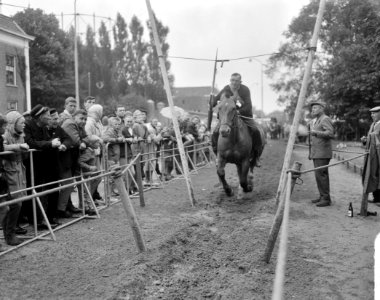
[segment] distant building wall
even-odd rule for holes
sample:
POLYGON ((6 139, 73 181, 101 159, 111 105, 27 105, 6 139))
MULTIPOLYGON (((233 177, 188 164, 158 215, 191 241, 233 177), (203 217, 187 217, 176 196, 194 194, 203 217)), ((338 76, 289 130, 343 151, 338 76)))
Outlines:
POLYGON ((25 71, 24 66, 24 62, 23 49, 8 45, 0 41, 0 95, 1 99, 0 104, 0 112, 4 113, 11 109, 15 109, 23 113, 26 109, 26 97, 25 80, 22 75, 25 71), (13 61, 13 71, 11 66, 7 66, 7 56, 8 58, 8 65, 11 58, 13 61), (11 74, 9 73, 13 73, 14 79, 12 84, 11 82, 11 74), (8 80, 7 77, 7 71, 8 73, 8 80))

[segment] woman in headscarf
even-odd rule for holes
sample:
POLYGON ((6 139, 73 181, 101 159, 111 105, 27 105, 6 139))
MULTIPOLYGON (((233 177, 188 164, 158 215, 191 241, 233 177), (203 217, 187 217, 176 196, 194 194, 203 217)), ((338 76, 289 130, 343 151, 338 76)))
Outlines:
MULTIPOLYGON (((18 111, 10 111, 6 116, 8 126, 4 136, 4 150, 15 152, 3 157, 3 161, 4 173, 8 182, 10 192, 19 192, 13 195, 14 198, 18 198, 26 195, 26 191, 22 191, 26 188, 26 175, 23 163, 22 151, 27 151, 29 147, 24 140, 24 135, 25 119, 18 111)), ((16 237, 16 231, 17 223, 21 207, 21 203, 18 203, 9 205, 9 210, 3 221, 3 226, 4 236, 7 244, 15 246, 21 243, 20 239, 16 237)))
MULTIPOLYGON (((98 137, 101 145, 103 142, 101 138, 104 131, 104 129, 101 121, 103 113, 103 107, 98 104, 94 104, 88 108, 87 113, 88 113, 85 128, 85 130, 89 138, 91 138, 94 136, 98 137)), ((94 149, 96 158, 96 164, 97 170, 101 170, 101 147, 94 149)), ((102 200, 102 198, 96 188, 93 196, 94 200, 102 200)))

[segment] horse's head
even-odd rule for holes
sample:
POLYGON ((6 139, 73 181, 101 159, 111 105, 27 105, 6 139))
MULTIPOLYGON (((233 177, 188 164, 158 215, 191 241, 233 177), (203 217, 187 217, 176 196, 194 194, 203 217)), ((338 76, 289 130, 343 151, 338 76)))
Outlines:
POLYGON ((234 122, 236 121, 237 113, 235 101, 230 97, 232 93, 228 92, 224 92, 221 98, 221 102, 219 104, 218 110, 221 127, 220 125, 220 132, 223 137, 228 137, 231 132, 232 127, 234 127, 234 122))

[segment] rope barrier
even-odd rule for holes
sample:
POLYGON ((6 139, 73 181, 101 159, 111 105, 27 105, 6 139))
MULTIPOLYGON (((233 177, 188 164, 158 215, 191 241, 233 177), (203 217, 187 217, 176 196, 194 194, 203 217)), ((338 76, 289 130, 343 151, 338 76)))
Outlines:
MULTIPOLYGON (((363 154, 368 153, 367 151, 365 152, 350 151, 346 150, 338 150, 334 149, 331 151, 336 152, 348 153, 357 154, 363 154)), ((302 145, 298 144, 293 145, 296 147, 305 148, 309 148, 309 146, 302 145)))
POLYGON ((363 156, 368 155, 368 153, 365 153, 361 154, 352 158, 347 159, 323 166, 311 169, 310 169, 303 171, 299 171, 290 169, 285 172, 292 172, 300 174, 303 174, 316 171, 317 170, 328 168, 334 166, 345 163, 346 162, 359 158, 363 156))

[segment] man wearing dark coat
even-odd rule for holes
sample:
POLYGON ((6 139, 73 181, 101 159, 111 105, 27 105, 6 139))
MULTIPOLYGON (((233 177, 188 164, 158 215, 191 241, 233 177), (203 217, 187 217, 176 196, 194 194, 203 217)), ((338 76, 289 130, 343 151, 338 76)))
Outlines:
MULTIPOLYGON (((250 92, 249 88, 241 83, 241 75, 238 73, 233 73, 230 80, 230 84, 224 87, 213 99, 212 107, 216 106, 220 100, 222 95, 227 91, 232 92, 233 98, 236 104, 236 107, 242 119, 248 127, 252 137, 252 152, 256 159, 255 164, 260 167, 259 159, 262 153, 264 146, 265 142, 265 138, 262 131, 253 119, 252 104, 250 92)), ((217 152, 217 143, 219 134, 219 130, 220 124, 218 123, 212 135, 212 146, 215 153, 217 152)))
MULTIPOLYGON (((72 177, 71 168, 72 163, 70 150, 72 143, 70 138, 59 124, 59 117, 56 109, 50 109, 50 118, 49 125, 44 128, 45 138, 47 140, 52 140, 56 138, 60 139, 61 145, 58 147, 46 152, 46 163, 51 166, 49 174, 49 181, 57 181, 63 179, 67 179, 72 177)), ((52 193, 48 195, 49 203, 49 215, 53 215, 59 217, 61 217, 58 212, 66 209, 70 195, 70 194, 67 188, 58 192, 52 193)), ((54 219, 49 222, 60 224, 54 219)), ((50 188, 57 187, 58 184, 50 186, 50 188)), ((62 182, 62 184, 70 183, 70 181, 66 182, 62 182)))
POLYGON ((364 166, 362 178, 363 188, 365 193, 373 193, 373 201, 376 205, 380 206, 380 179, 379 175, 380 165, 380 152, 378 149, 380 146, 380 106, 377 106, 371 109, 370 108, 371 117, 373 121, 367 136, 362 138, 362 143, 366 146, 366 150, 370 153, 364 158, 364 166))
MULTIPOLYGON (((49 182, 49 166, 45 160, 45 152, 61 146, 61 143, 57 137, 51 140, 47 140, 44 131, 49 122, 50 116, 49 109, 39 104, 32 108, 30 113, 31 119, 25 123, 25 127, 24 131, 25 135, 25 141, 31 149, 41 150, 33 153, 34 177, 34 186, 49 182)), ((49 215, 48 202, 46 195, 39 198, 44 206, 45 213, 47 211, 49 219, 53 219, 54 215, 49 215)), ((41 212, 38 209, 37 221, 40 229, 47 229, 47 225, 43 223, 41 212)), ((27 210, 29 223, 31 223, 32 219, 31 201, 27 201, 22 204, 30 207, 27 210)), ((25 166, 27 169, 27 178, 28 186, 31 186, 30 176, 30 163, 29 160, 25 162, 25 166)))
MULTIPOLYGON (((334 136, 334 130, 332 121, 324 112, 326 105, 326 103, 320 100, 310 103, 311 113, 314 118, 310 124, 311 145, 310 149, 309 158, 313 160, 314 166, 315 168, 328 165, 332 156, 332 145, 331 140, 334 136)), ((331 205, 329 178, 328 168, 326 168, 315 171, 315 176, 320 196, 316 199, 311 201, 318 207, 323 207, 331 205)))

